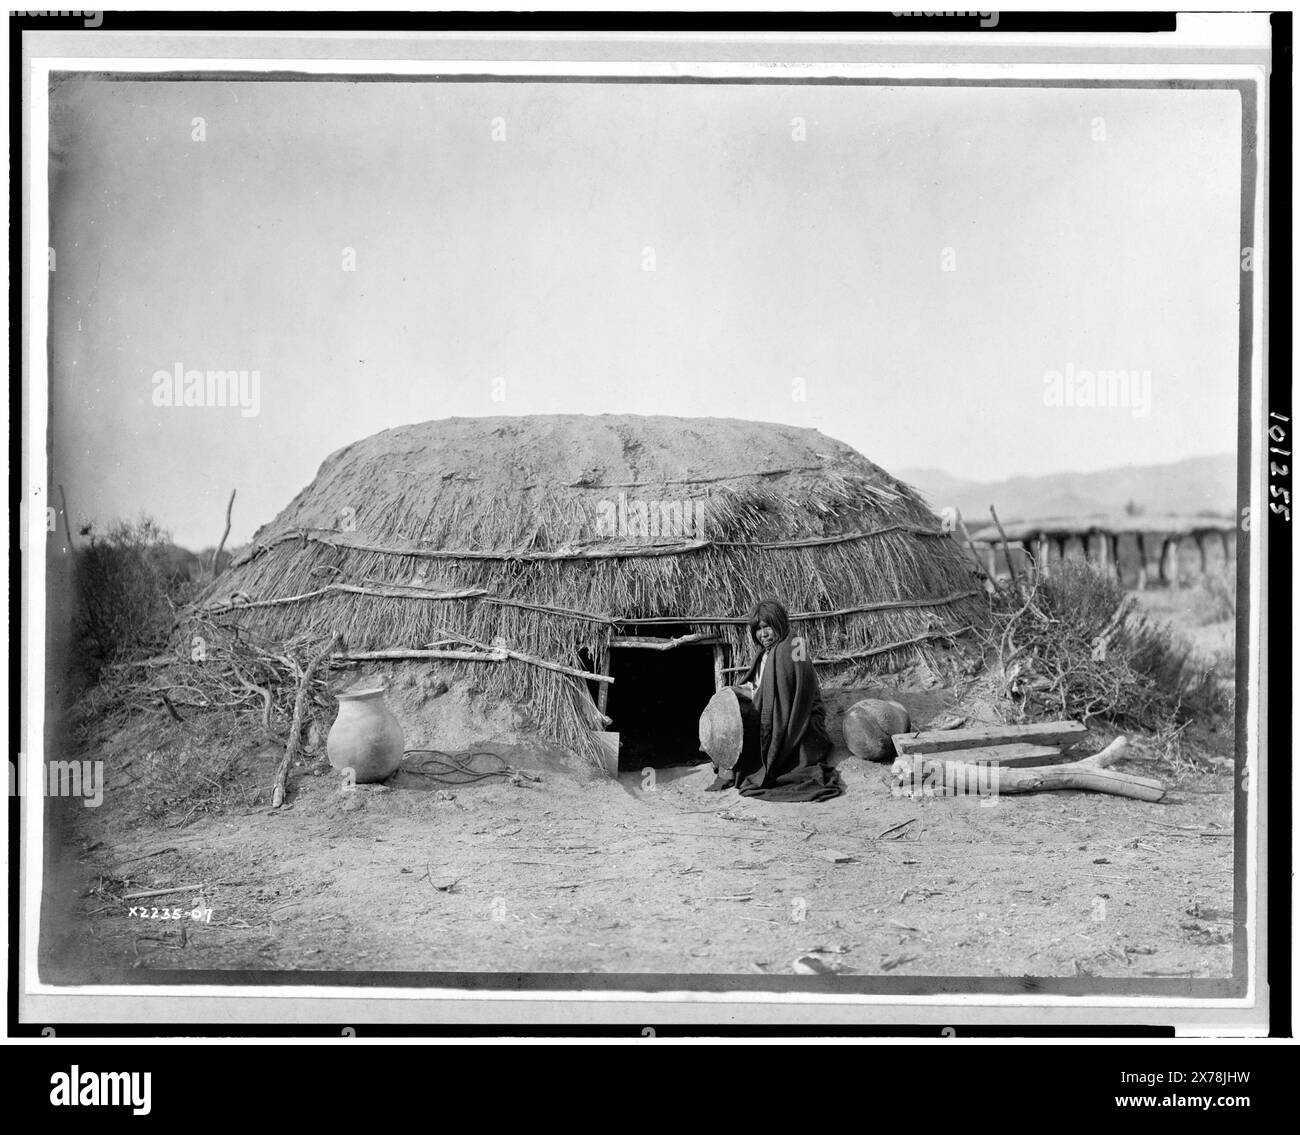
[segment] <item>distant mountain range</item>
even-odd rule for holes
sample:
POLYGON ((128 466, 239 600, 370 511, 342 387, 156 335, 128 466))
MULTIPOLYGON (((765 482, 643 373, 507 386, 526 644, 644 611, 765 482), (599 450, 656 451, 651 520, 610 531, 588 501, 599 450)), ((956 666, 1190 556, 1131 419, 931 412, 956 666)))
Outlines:
POLYGON ((898 478, 923 492, 934 511, 956 506, 969 523, 982 523, 988 520, 990 503, 997 508, 1000 519, 1009 521, 1122 513, 1130 502, 1147 514, 1194 515, 1204 513, 1233 515, 1237 496, 1236 456, 1228 454, 1193 458, 1169 464, 1150 466, 1128 466, 1089 473, 1064 473, 1041 476, 1022 476, 989 483, 960 479, 934 468, 896 470, 898 478))

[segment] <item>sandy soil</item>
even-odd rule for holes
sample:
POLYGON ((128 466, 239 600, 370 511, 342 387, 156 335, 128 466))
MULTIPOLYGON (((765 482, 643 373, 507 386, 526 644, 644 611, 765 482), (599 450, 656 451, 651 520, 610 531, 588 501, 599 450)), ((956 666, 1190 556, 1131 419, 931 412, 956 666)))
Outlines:
MULTIPOLYGON (((406 768, 388 785, 342 791, 323 758, 308 760, 295 773, 293 803, 276 813, 264 805, 150 818, 128 808, 125 795, 109 793, 98 810, 63 801, 66 855, 49 878, 43 972, 51 981, 105 980, 123 969, 610 972, 790 975, 795 958, 818 949, 821 964, 850 974, 1224 977, 1232 970, 1232 779, 1229 771, 1187 773, 1161 805, 1075 792, 996 798, 896 798, 888 766, 841 760, 847 795, 824 804, 768 804, 702 790, 712 777, 708 765, 623 775, 616 782, 520 746, 496 746, 505 761, 536 779, 495 777, 449 788, 406 768), (136 901, 123 897, 139 891, 197 885, 201 888, 136 901), (196 901, 210 915, 191 917, 196 901)), ((941 691, 892 691, 921 727, 946 708, 941 691)), ((269 784, 277 754, 268 748, 235 766, 239 777, 269 784)), ((866 690, 829 693, 832 719, 866 690)), ((1201 742, 1230 757, 1230 738, 1214 734, 1201 742)), ((1135 759, 1128 768, 1151 775, 1152 765, 1135 759)))

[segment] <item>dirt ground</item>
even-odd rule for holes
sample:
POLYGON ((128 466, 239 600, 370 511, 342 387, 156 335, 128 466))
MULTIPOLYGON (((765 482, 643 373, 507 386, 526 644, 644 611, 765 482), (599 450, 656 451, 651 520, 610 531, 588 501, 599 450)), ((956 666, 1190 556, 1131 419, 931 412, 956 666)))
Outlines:
MULTIPOLYGON (((791 975, 797 957, 845 974, 1100 977, 1228 977, 1232 951, 1232 737, 1205 733, 1195 743, 1224 762, 1221 768, 1157 765, 1140 742, 1118 767, 1164 778, 1172 791, 1159 805, 1087 793, 913 799, 894 795, 889 765, 867 764, 838 749, 847 794, 824 804, 773 804, 702 791, 711 778, 709 765, 624 773, 616 782, 556 756, 513 744, 493 747, 502 759, 477 758, 481 770, 507 764, 526 774, 447 787, 413 770, 412 755, 390 785, 342 790, 323 758, 308 759, 294 774, 292 804, 276 812, 262 804, 142 815, 129 794, 108 791, 99 809, 63 800, 64 854, 48 875, 42 972, 49 981, 103 981, 124 970, 484 971, 791 975), (139 900, 126 896, 171 887, 190 888, 139 900)), ((952 708, 941 689, 827 691, 832 730, 844 708, 862 695, 885 693, 907 704, 917 728, 952 708)), ((231 775, 268 785, 279 753, 267 748, 233 764, 231 775)), ((105 758, 111 769, 132 741, 105 758)))

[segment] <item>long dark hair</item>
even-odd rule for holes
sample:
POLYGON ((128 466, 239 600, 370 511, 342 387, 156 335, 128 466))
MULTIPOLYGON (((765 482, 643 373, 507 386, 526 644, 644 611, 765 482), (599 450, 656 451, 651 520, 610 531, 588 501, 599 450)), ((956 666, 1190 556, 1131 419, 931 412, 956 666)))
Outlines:
POLYGON ((748 622, 751 637, 755 644, 760 645, 757 635, 760 625, 766 624, 776 632, 778 643, 789 636, 789 617, 785 607, 778 601, 769 599, 758 602, 751 613, 748 622))

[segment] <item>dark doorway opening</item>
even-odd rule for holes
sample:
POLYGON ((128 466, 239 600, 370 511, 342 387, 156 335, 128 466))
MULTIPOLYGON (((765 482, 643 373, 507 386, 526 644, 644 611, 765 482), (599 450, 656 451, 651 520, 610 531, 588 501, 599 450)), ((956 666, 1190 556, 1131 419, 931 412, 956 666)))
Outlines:
POLYGON ((666 650, 625 647, 612 647, 610 655, 611 674, 615 680, 609 691, 606 712, 613 722, 608 728, 620 734, 620 771, 698 764, 709 759, 699 748, 699 719, 714 691, 714 647, 710 644, 689 644, 666 650))

